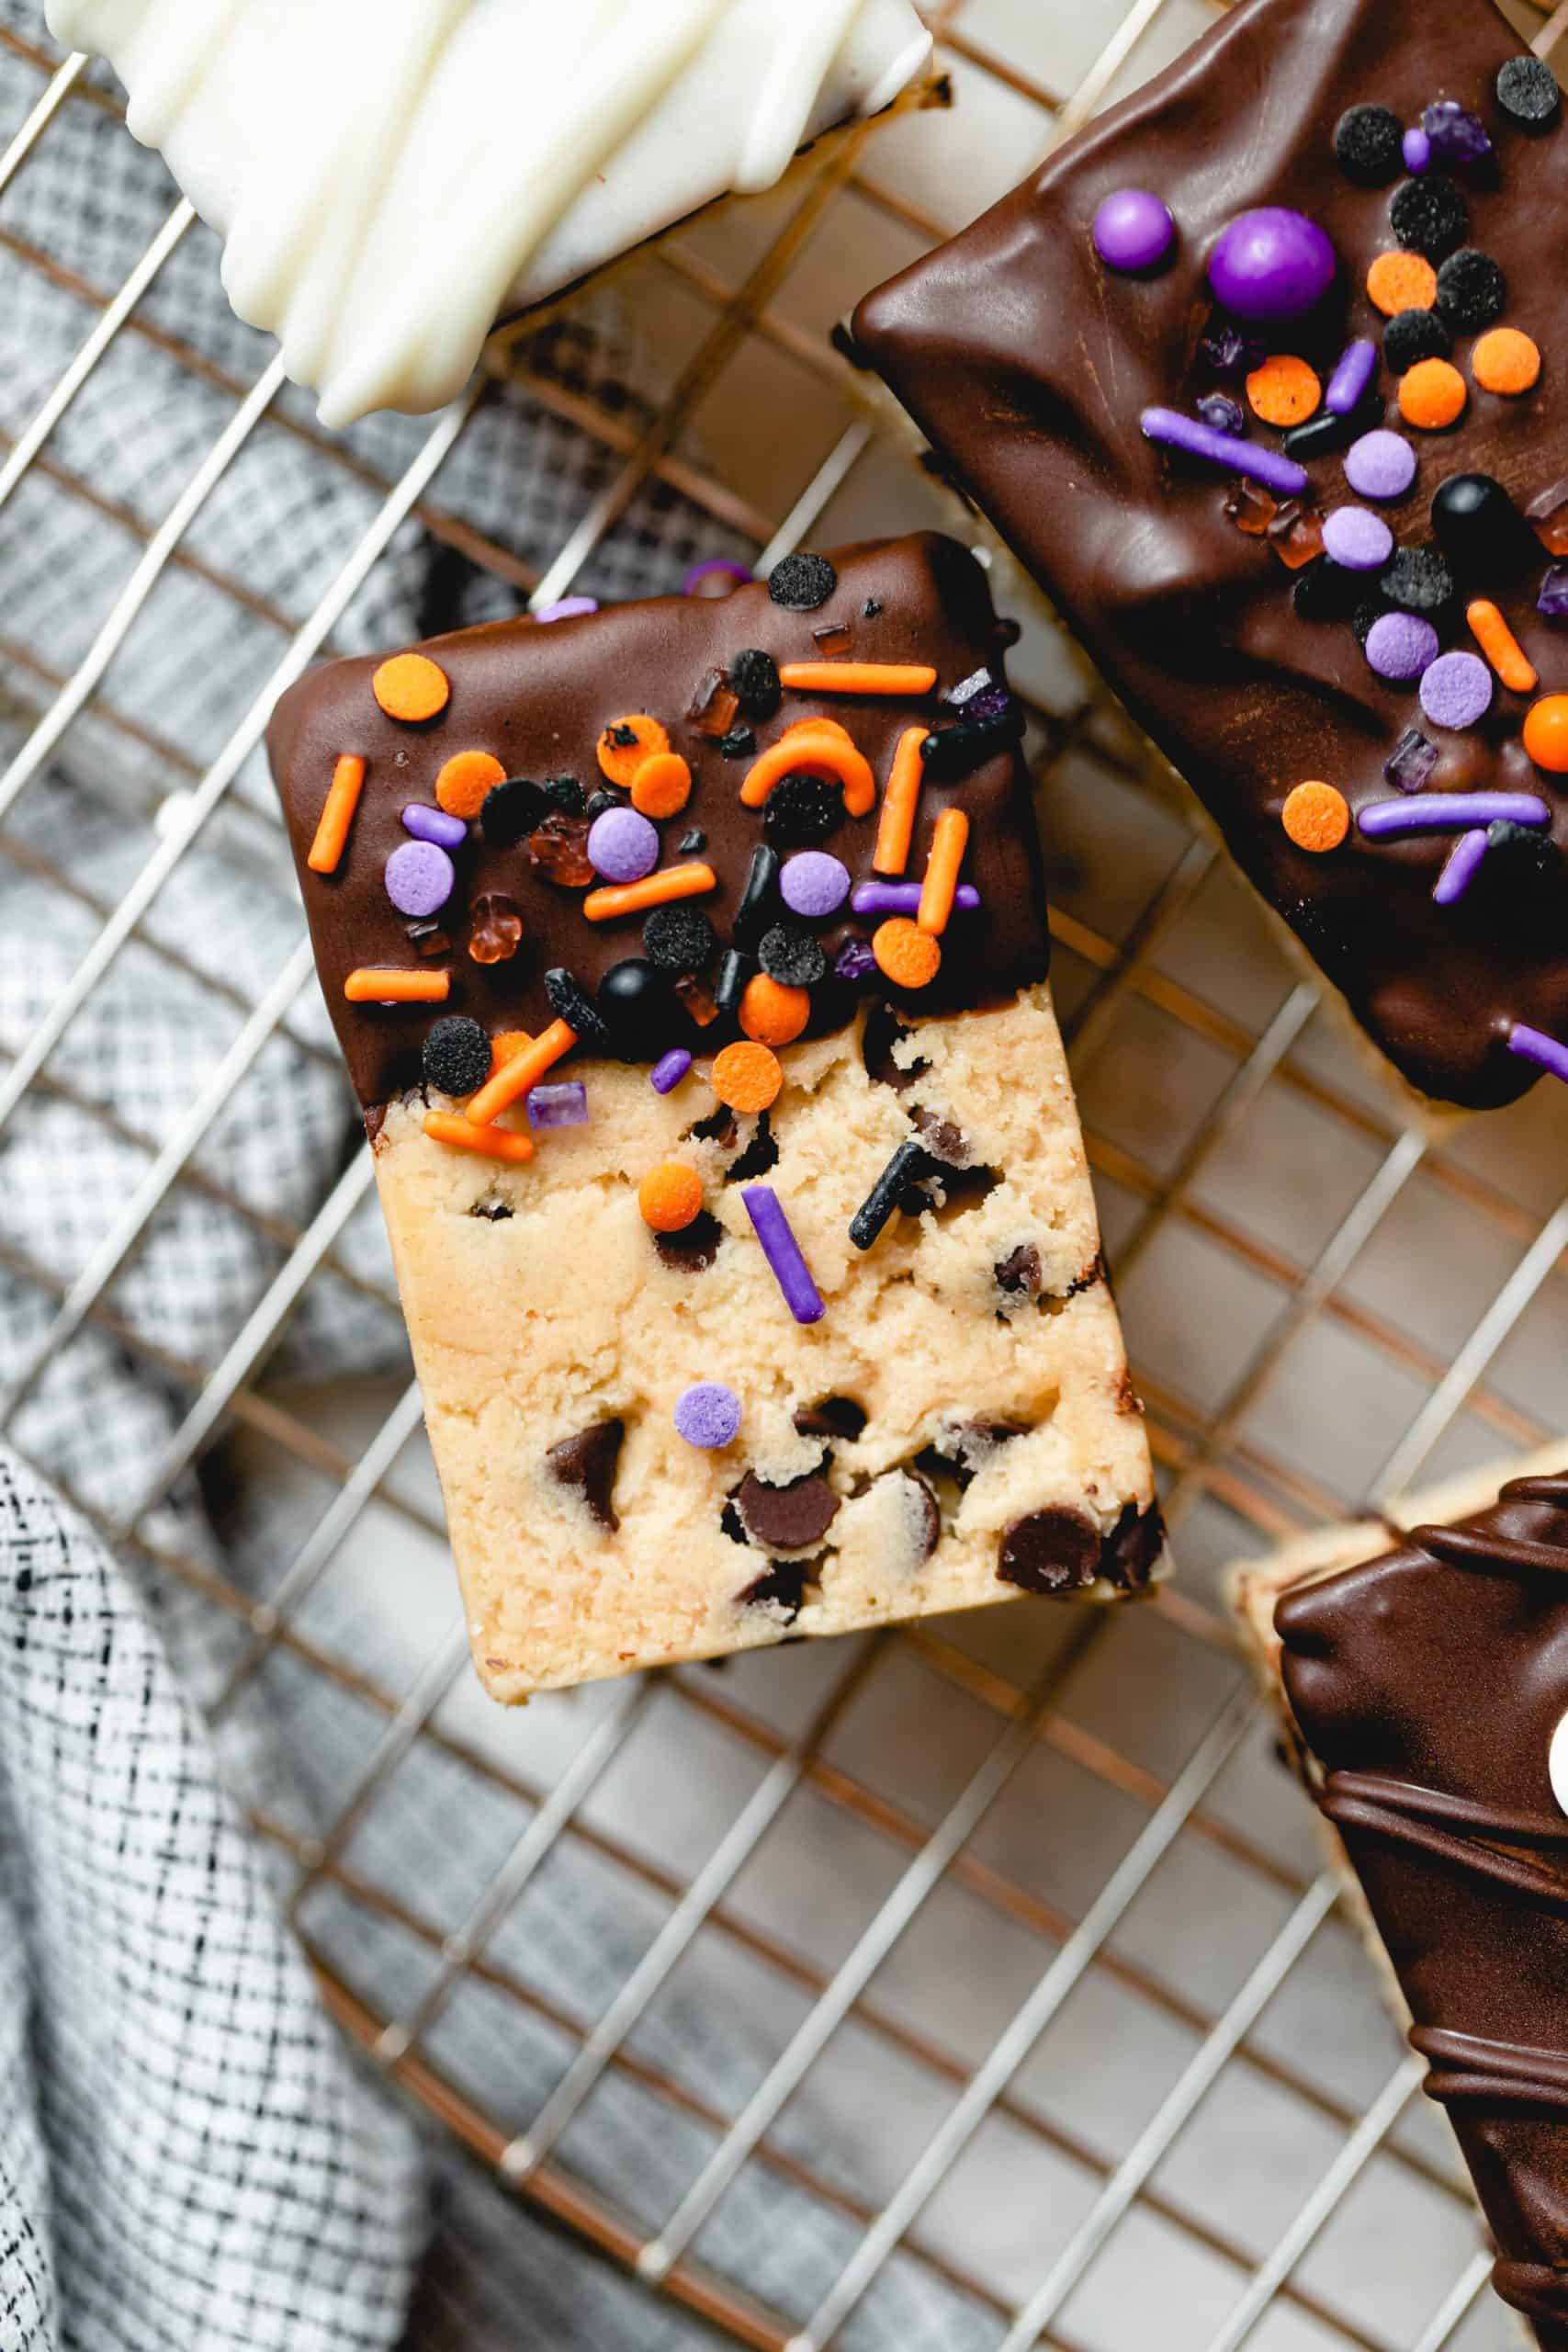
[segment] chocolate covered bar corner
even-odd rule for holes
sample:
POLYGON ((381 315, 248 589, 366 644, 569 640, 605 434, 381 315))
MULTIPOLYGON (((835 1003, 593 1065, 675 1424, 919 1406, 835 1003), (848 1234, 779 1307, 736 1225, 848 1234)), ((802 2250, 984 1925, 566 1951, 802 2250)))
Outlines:
POLYGON ((1114 1600, 1147 1587, 1162 1546, 1146 1439, 1103 1268, 1088 1167, 1047 984, 1048 932, 1021 722, 983 571, 965 548, 934 535, 795 558, 723 600, 685 597, 493 627, 317 672, 282 699, 268 738, 327 1000, 366 1114, 479 1674, 500 1700, 636 1668, 1031 1594, 1114 1600))
POLYGON ((1560 291, 1568 215, 1568 132, 1556 81, 1487 0, 1242 0, 1184 58, 1076 138, 973 227, 862 302, 852 337, 1214 819, 1232 854, 1388 1061, 1425 1100, 1475 1109, 1501 1106, 1568 1067, 1568 322, 1560 291))
POLYGON ((1343 1869, 1352 1872, 1374 1955, 1389 1971, 1394 2007, 1428 2069, 1426 2088, 1448 2110, 1499 2252, 1493 2281, 1546 2352, 1568 2348, 1568 1445, 1558 1445, 1503 1474, 1472 1473, 1394 1515, 1319 1532, 1234 1572, 1235 1607, 1343 1869))

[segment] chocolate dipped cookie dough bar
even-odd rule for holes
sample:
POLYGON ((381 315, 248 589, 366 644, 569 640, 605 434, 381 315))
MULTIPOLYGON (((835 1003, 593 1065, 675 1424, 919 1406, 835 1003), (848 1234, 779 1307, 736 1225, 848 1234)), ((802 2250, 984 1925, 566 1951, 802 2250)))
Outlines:
POLYGON ((1568 1481, 1561 1445, 1523 1464, 1506 1486, 1495 1473, 1470 1476, 1416 1502, 1396 1518, 1324 1532, 1234 1573, 1235 1601, 1342 1867, 1354 1874, 1374 1953, 1388 1970, 1396 2009, 1429 2068, 1426 2090, 1447 2108, 1499 2252, 1493 2281, 1545 2352, 1568 2352, 1568 1481))
POLYGON ((1038 842, 999 624, 979 564, 955 542, 932 536, 787 560, 722 602, 682 597, 481 629, 317 672, 282 699, 268 739, 328 1002, 366 1114, 480 1675, 501 1700, 641 1667, 1035 1593, 1111 1599, 1145 1587, 1161 1548, 1146 1440, 1104 1272, 1084 1150, 1053 1009, 1038 842))
POLYGON ((1058 608, 1136 718, 1203 801, 1236 860, 1381 1050, 1422 1098, 1475 1109, 1503 1105, 1568 1064, 1568 339, 1560 260, 1568 220, 1568 136, 1556 82, 1487 0, 1242 0, 1184 58, 1073 141, 973 228, 862 302, 853 339, 1058 608))

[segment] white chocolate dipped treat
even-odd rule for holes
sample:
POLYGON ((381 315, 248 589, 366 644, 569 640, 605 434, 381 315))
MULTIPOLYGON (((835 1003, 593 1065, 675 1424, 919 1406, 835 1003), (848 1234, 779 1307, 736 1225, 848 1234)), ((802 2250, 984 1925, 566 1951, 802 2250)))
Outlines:
POLYGON ((545 0, 45 0, 49 26, 61 42, 105 55, 127 87, 132 134, 162 152, 178 183, 225 242, 224 285, 239 315, 279 338, 288 376, 319 392, 321 422, 335 429, 378 407, 427 413, 460 391, 497 317, 530 307, 721 197, 773 187, 800 148, 829 127, 886 107, 927 62, 931 40, 908 0, 582 0, 568 10, 545 0))

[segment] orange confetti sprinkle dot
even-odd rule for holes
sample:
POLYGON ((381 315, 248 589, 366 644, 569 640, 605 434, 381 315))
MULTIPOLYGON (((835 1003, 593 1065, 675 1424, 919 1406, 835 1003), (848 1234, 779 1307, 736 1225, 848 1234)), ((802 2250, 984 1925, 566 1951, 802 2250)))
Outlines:
POLYGON ((671 1234, 685 1230, 700 1214, 704 1202, 704 1184, 697 1171, 684 1164, 671 1161, 660 1164, 648 1171, 639 1185, 637 1197, 640 1214, 648 1227, 656 1233, 671 1234))
POLYGON ((1254 412, 1264 423, 1281 429, 1296 426, 1311 418, 1319 407, 1323 390, 1316 372, 1304 361, 1293 356, 1281 355, 1269 357, 1246 379, 1247 396, 1254 412))
POLYGON ((1299 849, 1314 854, 1329 853, 1342 844, 1350 830, 1350 809, 1343 793, 1331 785, 1318 780, 1300 783, 1288 794, 1280 815, 1286 835, 1299 849))
POLYGON ((1442 430, 1454 424, 1464 411, 1469 397, 1463 377, 1450 362, 1436 358, 1420 361, 1400 379, 1399 403, 1402 415, 1409 424, 1422 430, 1442 430))
POLYGON ((933 980, 941 967, 942 953, 939 940, 907 917, 892 917, 881 924, 872 938, 872 948, 879 968, 897 988, 911 990, 922 989, 933 980))
POLYGON ((467 822, 478 819, 489 791, 505 779, 506 772, 502 763, 491 753, 474 749, 457 753, 444 764, 436 779, 435 795, 438 805, 447 814, 467 822))
POLYGON ((693 781, 690 766, 684 758, 671 751, 649 756, 637 769, 629 790, 633 808, 653 820, 669 819, 682 810, 690 797, 693 781))
POLYGON ((310 871, 322 875, 333 873, 340 862, 365 780, 366 761, 356 755, 345 754, 339 757, 307 862, 310 871))
POLYGON ((631 714, 612 721, 599 740, 597 755, 600 770, 611 783, 629 791, 644 761, 670 751, 669 734, 660 722, 646 714, 631 714))
POLYGON ((1389 318, 1409 310, 1428 311, 1435 307, 1438 292, 1437 274, 1431 264, 1419 254, 1404 251, 1388 251, 1378 255, 1370 267, 1366 282, 1367 293, 1376 308, 1389 318))
POLYGON ((723 1049, 715 1059, 711 1074, 712 1088, 718 1102, 741 1114, 756 1114, 767 1109, 776 1101, 784 1084, 784 1070, 775 1054, 763 1043, 735 1043, 723 1049))
POLYGON ((750 978, 742 996, 738 1016, 745 1035, 767 1046, 788 1045, 803 1033, 810 1018, 811 1000, 807 989, 778 983, 763 973, 750 978))
POLYGON ((373 674, 372 689, 378 706, 388 717, 406 724, 423 723, 435 718, 446 708, 450 695, 450 683, 445 672, 426 656, 407 652, 382 662, 373 674))
POLYGON ((524 1031, 497 1033, 491 1039, 491 1078, 495 1075, 503 1065, 532 1046, 535 1041, 531 1034, 524 1031))
POLYGON ((1515 693, 1532 693, 1539 683, 1539 677, 1498 607, 1489 600, 1479 599, 1467 605, 1467 620, 1479 646, 1504 685, 1515 693))
POLYGON ((1483 335, 1472 348, 1472 366, 1476 383, 1488 392, 1514 398, 1531 390, 1540 380, 1542 366, 1541 354, 1533 340, 1522 332, 1510 328, 1496 328, 1483 335))
POLYGON ((432 1112, 424 1119, 424 1131, 433 1140, 507 1164, 525 1164, 535 1157, 535 1146, 528 1136, 492 1126, 477 1126, 457 1114, 432 1112))
POLYGON ((1527 752, 1535 764, 1552 775, 1568 774, 1568 695, 1553 695, 1541 699, 1527 713, 1522 734, 1527 752))

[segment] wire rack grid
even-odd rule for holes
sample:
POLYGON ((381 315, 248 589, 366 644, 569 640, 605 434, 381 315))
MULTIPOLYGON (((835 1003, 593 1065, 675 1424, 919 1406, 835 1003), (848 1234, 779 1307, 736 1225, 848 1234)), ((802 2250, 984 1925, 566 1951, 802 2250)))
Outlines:
MULTIPOLYGON (((1152 2340, 1198 2352, 1427 2352, 1502 2345, 1477 2224, 1446 2129, 1428 2113, 1248 1690, 1218 1598, 1224 1560, 1433 1476, 1546 1442, 1568 1417, 1560 1363, 1567 1105, 1554 1089, 1489 1122, 1417 1130, 1342 1045, 1150 756, 1063 642, 1032 621, 1021 650, 1053 873, 1058 993, 1182 1575, 1148 1609, 1090 1617, 1015 1610, 544 1701, 514 1721, 473 1704, 413 1386, 405 1373, 329 1407, 287 1364, 288 1336, 323 1292, 395 1315, 385 1270, 350 1247, 373 1205, 363 1151, 306 1221, 260 1209, 207 1164, 206 1140, 313 987, 303 938, 259 987, 215 977, 159 927, 159 904, 197 848, 276 854, 271 816, 235 788, 277 691, 326 650, 408 519, 517 599, 559 596, 656 484, 758 552, 937 519, 937 493, 862 410, 829 334, 848 296, 943 233, 1203 26, 1210 0, 1141 0, 1079 12, 1018 0, 962 0, 931 12, 961 101, 955 116, 835 148, 776 205, 696 227, 640 260, 624 297, 679 354, 672 389, 642 417, 538 372, 528 339, 500 336, 471 394, 421 432, 395 476, 288 409, 276 364, 236 379, 183 343, 151 300, 196 223, 177 201, 122 285, 97 285, 0 216, 0 249, 80 306, 74 356, 0 456, 0 516, 40 474, 88 510, 110 503, 68 460, 71 411, 118 345, 141 337, 204 383, 224 421, 164 513, 113 507, 127 557, 74 665, 54 672, 0 615, 6 677, 0 859, 89 920, 70 979, 0 1062, 0 1133, 62 1102, 134 1155, 138 1176, 85 1261, 62 1272, 0 1235, 0 1263, 44 1304, 0 1409, 10 1430, 52 1365, 97 1336, 183 1400, 112 1538, 232 1631, 214 1721, 269 1685, 330 1685, 351 1728, 318 1766, 315 1815, 256 1805, 330 2008, 359 2047, 513 2194, 600 2252, 701 2335, 777 2352, 917 2342, 899 2312, 939 2311, 945 2344, 1127 2352, 1152 2340), (313 608, 288 610, 201 551, 194 526, 247 445, 269 431, 302 438, 372 502, 313 608), (209 763, 193 763, 121 700, 126 639, 182 572, 265 620, 276 657, 209 763), (595 496, 547 564, 531 564, 443 504, 443 469, 502 380, 515 381, 604 453, 595 496), (79 1072, 72 1046, 122 957, 136 952, 215 999, 229 1035, 166 1133, 133 1127, 79 1072), (164 1220, 192 1195, 244 1221, 272 1254, 245 1312, 200 1363, 147 1337, 116 1293, 164 1220), (118 897, 96 896, 16 822, 74 729, 172 775, 118 897), (458 1901, 415 1901, 372 1834, 419 1758, 438 1758, 455 1808, 483 1796, 492 1826, 458 1901), (591 2002, 547 1977, 523 1933, 568 1854, 590 1864, 626 1932, 615 1982, 591 2002), (167 1508, 194 1469, 299 1531, 262 1590, 181 1534, 167 1508), (744 2064, 716 2090, 681 2037, 680 2017, 717 1984, 739 2005, 744 2064), (465 2060, 453 2021, 478 2003, 496 2051, 530 2037, 547 2053, 525 2095, 465 2060), (589 2126, 631 2100, 666 2156, 628 2182, 589 2126), (784 2263, 730 2209, 810 2216, 784 2263), (371 1629, 400 1611, 411 1633, 389 1653, 371 1629)), ((0 28, 1 203, 74 108, 116 109, 83 62, 0 28)), ((1517 20, 1545 53, 1568 17, 1520 6, 1517 20)))

